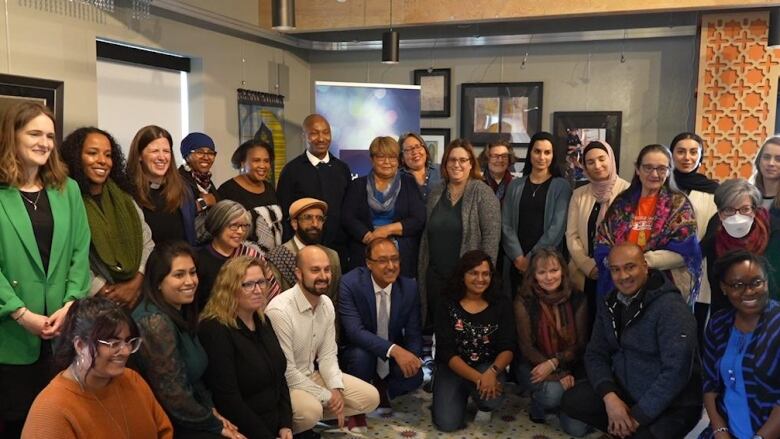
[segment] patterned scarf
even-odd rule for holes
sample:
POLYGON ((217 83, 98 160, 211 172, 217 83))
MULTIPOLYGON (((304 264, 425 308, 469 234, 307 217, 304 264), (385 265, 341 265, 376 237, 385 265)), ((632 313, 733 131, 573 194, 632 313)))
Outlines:
POLYGON ((762 207, 758 207, 755 212, 755 217, 753 225, 749 233, 745 236, 741 238, 735 238, 728 234, 723 226, 719 222, 715 238, 715 251, 717 258, 731 250, 738 249, 743 249, 755 254, 762 255, 765 253, 769 242, 770 233, 769 228, 770 228, 769 215, 766 209, 762 207))
POLYGON ((552 357, 574 345, 576 341, 576 326, 573 307, 570 300, 571 290, 562 290, 551 294, 534 286, 533 291, 536 297, 539 310, 536 332, 537 345, 545 356, 552 357))
POLYGON ((513 178, 511 173, 507 170, 502 178, 500 182, 497 183, 490 174, 486 168, 483 172, 485 176, 485 180, 487 183, 493 190, 497 198, 502 202, 505 196, 506 190, 508 186, 511 182, 513 178))
POLYGON ((267 205, 256 207, 253 210, 256 216, 254 233, 257 239, 257 243, 264 254, 281 244, 282 238, 282 212, 279 205, 267 205))
POLYGON ((132 198, 115 184, 112 180, 108 179, 104 185, 99 206, 97 201, 88 195, 83 197, 84 203, 91 232, 91 243, 102 263, 107 267, 115 281, 127 281, 138 273, 143 245, 141 221, 132 198))
POLYGON ((294 285, 296 282, 294 271, 295 267, 296 254, 291 251, 286 245, 281 245, 276 247, 267 253, 267 258, 277 269, 288 285, 294 285))
MULTIPOLYGON (((659 193, 650 237, 644 247, 644 251, 667 250, 680 254, 683 258, 686 266, 693 279, 689 304, 695 303, 700 284, 702 258, 700 246, 696 237, 697 227, 693 206, 683 193, 670 191, 667 187, 662 187, 659 193)), ((595 242, 594 258, 600 266, 597 292, 601 298, 613 290, 614 286, 607 266, 606 259, 612 247, 628 240, 633 217, 640 197, 641 188, 636 187, 629 192, 617 197, 609 208, 605 219, 599 226, 595 242)))
POLYGON ((399 172, 396 173, 392 182, 384 192, 377 190, 375 183, 375 179, 373 169, 368 175, 366 185, 369 206, 372 211, 376 213, 384 213, 388 212, 394 208, 397 197, 400 192, 401 184, 401 176, 399 172))

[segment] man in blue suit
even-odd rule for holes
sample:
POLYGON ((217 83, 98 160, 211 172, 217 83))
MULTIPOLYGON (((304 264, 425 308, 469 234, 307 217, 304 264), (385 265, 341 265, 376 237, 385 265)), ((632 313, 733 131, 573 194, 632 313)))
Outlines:
POLYGON ((423 378, 420 356, 422 347, 420 304, 416 280, 400 276, 400 254, 394 243, 385 237, 370 242, 366 248, 366 267, 358 267, 343 276, 340 283, 339 308, 344 346, 342 353, 342 366, 344 371, 376 386, 380 394, 380 408, 390 409, 389 400, 409 392, 421 386, 423 378))

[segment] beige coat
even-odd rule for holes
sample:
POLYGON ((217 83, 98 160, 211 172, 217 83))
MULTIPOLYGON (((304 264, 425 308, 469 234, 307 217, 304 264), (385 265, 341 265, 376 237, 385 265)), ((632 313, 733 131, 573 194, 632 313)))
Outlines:
MULTIPOLYGON (((714 201, 714 195, 709 193, 692 190, 688 195, 689 200, 693 206, 696 218, 697 226, 697 237, 700 242, 706 232, 707 225, 712 216, 717 215, 717 207, 714 201)), ((702 259, 702 266, 701 287, 697 298, 697 302, 709 304, 711 301, 711 291, 707 273, 706 259, 702 259)))

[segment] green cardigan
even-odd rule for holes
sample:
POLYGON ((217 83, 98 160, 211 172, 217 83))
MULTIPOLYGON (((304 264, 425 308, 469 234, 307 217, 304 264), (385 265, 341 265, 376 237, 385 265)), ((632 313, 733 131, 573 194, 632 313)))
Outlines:
POLYGON ((8 186, 0 186, 0 364, 10 364, 21 365, 34 363, 39 357, 41 340, 24 329, 10 317, 12 313, 22 307, 27 307, 32 313, 43 314, 45 310, 50 315, 62 307, 64 303, 86 296, 89 286, 89 267, 88 258, 90 242, 90 232, 80 190, 75 181, 69 178, 63 190, 52 188, 46 189, 53 217, 54 227, 48 273, 44 271, 30 219, 17 188, 8 186))

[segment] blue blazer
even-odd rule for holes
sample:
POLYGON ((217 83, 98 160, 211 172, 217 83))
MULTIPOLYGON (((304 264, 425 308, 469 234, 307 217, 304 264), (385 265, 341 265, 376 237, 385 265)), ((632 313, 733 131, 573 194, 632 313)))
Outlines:
POLYGON ((342 327, 341 337, 344 344, 352 345, 366 350, 383 359, 391 345, 395 344, 419 356, 422 349, 422 339, 420 301, 416 281, 410 278, 400 276, 392 286, 388 334, 389 340, 385 340, 376 335, 377 327, 377 304, 370 271, 365 267, 359 267, 347 273, 341 278, 338 311, 342 327))
MULTIPOLYGON (((417 260, 420 237, 425 225, 426 217, 426 210, 416 182, 413 176, 404 173, 400 175, 401 179, 401 187, 395 203, 395 215, 394 222, 401 222, 403 227, 403 235, 396 238, 398 244, 401 261, 401 275, 412 278, 416 278, 417 272, 417 260)), ((349 186, 342 207, 342 224, 344 231, 349 238, 349 255, 350 259, 348 270, 358 267, 365 266, 365 246, 362 242, 363 236, 368 232, 374 230, 372 223, 370 208, 368 204, 367 183, 367 176, 363 176, 352 181, 349 186)))

